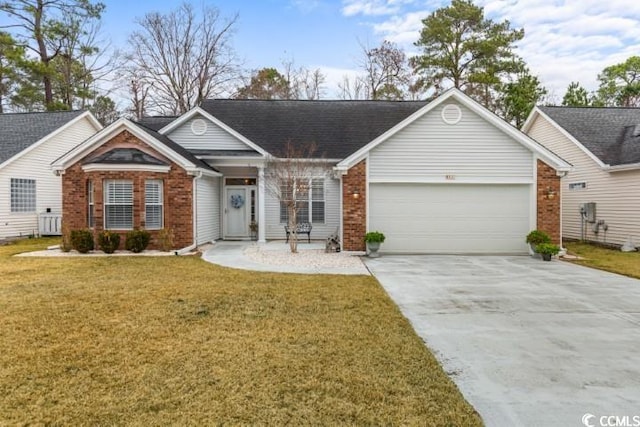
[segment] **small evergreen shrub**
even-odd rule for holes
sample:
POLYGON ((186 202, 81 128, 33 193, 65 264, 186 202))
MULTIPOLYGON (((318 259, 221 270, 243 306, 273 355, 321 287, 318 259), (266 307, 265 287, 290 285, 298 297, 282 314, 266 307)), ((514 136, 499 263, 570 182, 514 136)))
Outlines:
POLYGON ((544 243, 551 243, 551 239, 549 235, 543 231, 539 230, 532 230, 526 237, 526 243, 533 245, 538 245, 544 243))
POLYGON ((150 242, 151 236, 149 232, 145 230, 133 230, 126 233, 125 249, 135 253, 140 253, 146 249, 150 242))
POLYGON ((73 249, 74 249, 80 253, 87 253, 94 249, 94 243, 92 231, 88 229, 83 229, 81 230, 72 230, 70 234, 71 245, 73 249))
POLYGON ((118 249, 120 242, 120 234, 109 231, 102 231, 97 235, 98 246, 102 251, 108 254, 112 254, 118 249))

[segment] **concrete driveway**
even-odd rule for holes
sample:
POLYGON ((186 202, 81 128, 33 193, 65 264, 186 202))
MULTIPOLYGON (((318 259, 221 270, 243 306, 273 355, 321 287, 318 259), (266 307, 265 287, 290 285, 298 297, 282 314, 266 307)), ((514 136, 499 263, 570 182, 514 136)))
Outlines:
POLYGON ((385 256, 365 261, 367 265, 440 361, 468 400, 478 411, 488 426, 581 426, 584 414, 596 415, 588 421, 597 427, 601 416, 640 416, 640 281, 559 261, 546 262, 528 257, 454 256, 385 256))

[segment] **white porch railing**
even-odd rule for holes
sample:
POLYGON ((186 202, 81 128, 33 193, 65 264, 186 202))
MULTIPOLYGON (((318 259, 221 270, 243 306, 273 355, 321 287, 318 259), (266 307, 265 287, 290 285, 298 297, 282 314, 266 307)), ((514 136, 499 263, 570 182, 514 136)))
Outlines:
POLYGON ((62 214, 45 213, 38 215, 39 227, 39 233, 41 236, 52 235, 62 235, 62 214))

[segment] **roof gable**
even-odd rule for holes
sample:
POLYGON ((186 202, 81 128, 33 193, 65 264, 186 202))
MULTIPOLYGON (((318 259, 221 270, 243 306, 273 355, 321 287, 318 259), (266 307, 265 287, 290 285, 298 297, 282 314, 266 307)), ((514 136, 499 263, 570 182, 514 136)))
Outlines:
POLYGON ((542 160, 558 171, 569 171, 571 165, 523 133, 488 110, 457 89, 453 88, 447 91, 431 102, 412 114, 354 153, 338 163, 337 168, 343 170, 351 167, 366 157, 370 150, 381 144, 414 122, 435 109, 448 100, 454 100, 472 111, 488 123, 507 135, 512 139, 534 153, 542 160))
POLYGON ((89 111, 76 111, 42 112, 30 113, 8 113, 0 114, 0 167, 4 166, 7 162, 48 139, 76 121, 84 117, 88 118, 97 130, 102 127, 89 111))
POLYGON ((55 171, 63 171, 67 168, 122 132, 127 131, 159 152, 189 172, 194 172, 198 170, 205 173, 213 175, 218 175, 220 174, 204 162, 198 159, 193 155, 167 137, 158 133, 139 124, 134 123, 126 119, 119 119, 60 158, 53 162, 52 166, 55 171))
MULTIPOLYGON (((594 159, 601 167, 626 165, 640 163, 640 140, 639 135, 634 135, 636 126, 640 125, 640 108, 598 107, 576 107, 546 106, 544 107, 537 107, 532 116, 536 113, 546 118, 558 128, 576 144, 594 159)), ((533 119, 527 121, 523 129, 527 129, 532 125, 533 119)))

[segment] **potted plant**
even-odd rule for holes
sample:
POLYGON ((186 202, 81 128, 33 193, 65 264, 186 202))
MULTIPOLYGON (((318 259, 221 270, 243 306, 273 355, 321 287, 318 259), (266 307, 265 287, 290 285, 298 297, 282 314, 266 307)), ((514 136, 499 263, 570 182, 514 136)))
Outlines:
POLYGON ((378 251, 380 247, 381 243, 385 242, 385 235, 381 232, 376 231, 372 231, 367 233, 366 234, 364 239, 365 241, 369 252, 368 256, 374 258, 379 256, 378 251))
POLYGON ((537 250, 537 246, 544 243, 551 243, 551 239, 549 235, 543 231, 539 230, 532 230, 526 237, 526 243, 530 244, 531 250, 535 253, 539 253, 537 250))
POLYGON ((550 261, 553 255, 557 255, 560 250, 559 246, 552 243, 541 243, 536 246, 537 253, 541 254, 543 261, 550 261))

